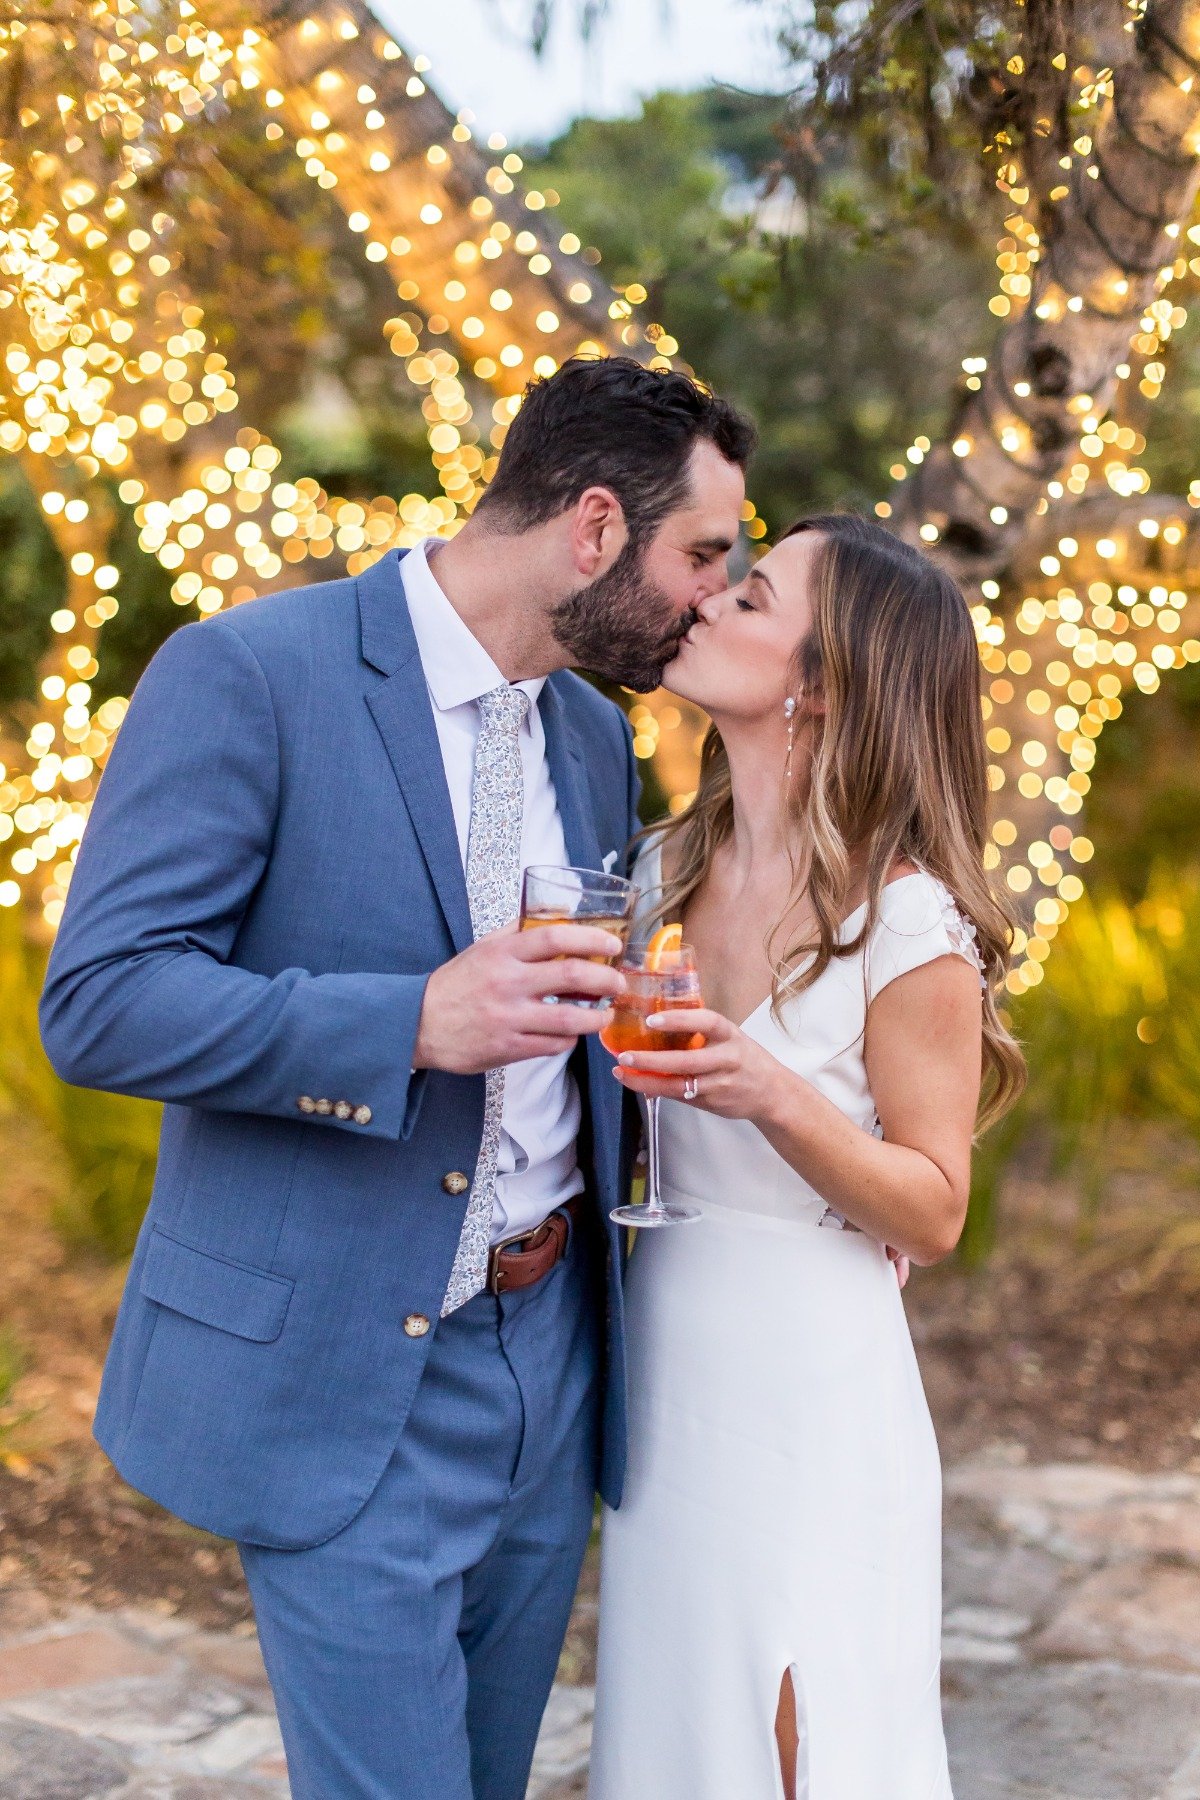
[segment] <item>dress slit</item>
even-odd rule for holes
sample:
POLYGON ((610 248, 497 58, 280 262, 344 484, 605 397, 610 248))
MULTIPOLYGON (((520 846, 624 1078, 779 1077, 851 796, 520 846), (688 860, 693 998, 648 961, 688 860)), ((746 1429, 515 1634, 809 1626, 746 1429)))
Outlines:
POLYGON ((780 1777, 779 1800, 809 1800, 810 1790, 809 1771, 807 1715, 797 1664, 793 1661, 786 1666, 780 1680, 775 1736, 778 1754, 779 1721, 786 1708, 785 1693, 790 1690, 792 1719, 795 1732, 795 1754, 792 1772, 792 1785, 789 1791, 787 1770, 782 1767, 781 1755, 777 1756, 780 1777))

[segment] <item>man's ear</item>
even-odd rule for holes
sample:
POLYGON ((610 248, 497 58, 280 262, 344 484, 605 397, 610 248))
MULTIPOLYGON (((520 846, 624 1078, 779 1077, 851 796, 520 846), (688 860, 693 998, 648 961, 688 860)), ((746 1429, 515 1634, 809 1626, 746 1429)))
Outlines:
POLYGON ((576 503, 570 517, 570 544, 573 560, 578 573, 590 580, 605 573, 616 562, 628 539, 628 529, 620 501, 610 489, 597 486, 585 490, 576 503))

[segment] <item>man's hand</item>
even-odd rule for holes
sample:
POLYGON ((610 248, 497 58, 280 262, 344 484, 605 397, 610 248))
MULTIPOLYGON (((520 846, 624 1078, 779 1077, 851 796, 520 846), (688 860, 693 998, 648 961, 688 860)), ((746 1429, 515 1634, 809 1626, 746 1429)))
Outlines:
POLYGON ((599 928, 576 925, 547 926, 521 933, 515 924, 482 938, 434 972, 427 984, 412 1066, 471 1074, 532 1058, 565 1053, 580 1035, 599 1031, 612 1021, 611 1008, 570 1004, 569 996, 584 1001, 608 1000, 624 990, 624 978, 609 964, 586 959, 617 956, 623 947, 615 935, 599 928), (561 997, 561 1004, 546 1004, 548 997, 561 997))
POLYGON ((906 1285, 911 1271, 910 1258, 891 1246, 886 1247, 888 1259, 894 1264, 899 1286, 902 1291, 906 1285))

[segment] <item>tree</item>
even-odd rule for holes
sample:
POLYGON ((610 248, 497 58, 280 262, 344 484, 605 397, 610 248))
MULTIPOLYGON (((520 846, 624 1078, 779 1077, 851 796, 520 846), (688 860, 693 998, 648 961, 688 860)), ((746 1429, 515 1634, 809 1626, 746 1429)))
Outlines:
POLYGON ((751 481, 758 512, 774 531, 803 511, 840 503, 868 507, 885 487, 896 445, 924 430, 959 370, 962 343, 986 305, 989 272, 986 251, 961 235, 950 243, 940 220, 888 223, 880 194, 848 141, 836 170, 829 170, 826 205, 813 209, 773 187, 785 107, 770 97, 717 91, 656 95, 630 120, 581 119, 546 149, 524 151, 527 167, 561 194, 562 217, 601 249, 611 280, 668 326, 689 362, 720 390, 736 397, 755 415, 762 438, 751 481))
MULTIPOLYGON (((0 166, 0 448, 19 460, 23 484, 7 482, 3 498, 22 556, 45 570, 60 605, 50 613, 36 676, 0 731, 0 834, 16 878, 36 882, 47 924, 57 919, 98 769, 124 714, 120 695, 106 692, 98 653, 105 626, 125 613, 114 641, 139 658, 177 618, 162 601, 211 613, 286 579, 309 557, 354 571, 389 546, 460 522, 488 475, 526 380, 580 349, 627 348, 653 361, 656 348, 569 235, 544 229, 545 195, 515 190, 516 159, 491 157, 428 89, 418 68, 358 0, 319 20, 294 0, 263 13, 245 0, 216 0, 204 19, 190 0, 140 8, 136 0, 0 0, 0 126, 10 161, 0 166), (278 405, 313 365, 324 386, 387 419, 339 444, 340 475, 404 479, 423 437, 442 491, 333 496, 309 473, 287 471, 265 424, 312 446, 328 422, 278 405), (114 559, 133 534, 157 564, 148 582, 114 559), (256 427, 232 418, 248 400, 259 408, 256 427)), ((19 885, 5 874, 0 903, 15 904, 19 885)))

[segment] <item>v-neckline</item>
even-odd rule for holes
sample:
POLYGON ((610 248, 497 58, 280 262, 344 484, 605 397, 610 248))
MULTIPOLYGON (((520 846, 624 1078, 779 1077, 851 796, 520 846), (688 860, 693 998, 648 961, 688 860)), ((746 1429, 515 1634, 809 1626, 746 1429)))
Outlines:
MULTIPOLYGON (((744 1031, 752 1022, 772 1001, 773 994, 769 993, 741 1022, 737 1029, 744 1031)), ((853 920, 866 911, 868 902, 863 902, 848 913, 841 922, 838 935, 840 940, 853 920)), ((884 884, 884 891, 910 880, 918 879, 923 872, 917 870, 884 884)), ((789 980, 793 978, 800 970, 794 970, 789 980)), ((783 997, 785 1001, 788 997, 786 991, 783 997)), ((660 874, 661 872, 661 852, 660 854, 660 874)))
MULTIPOLYGON (((738 1030, 744 1031, 751 1023, 772 1001, 774 992, 770 992, 736 1025, 738 1030)), ((663 886, 662 840, 654 845, 656 882, 652 885, 661 893, 663 886)), ((839 941, 850 923, 867 909, 868 902, 864 901, 854 908, 844 917, 839 926, 839 941)), ((920 878, 925 871, 917 869, 884 884, 884 891, 908 881, 920 878)))

